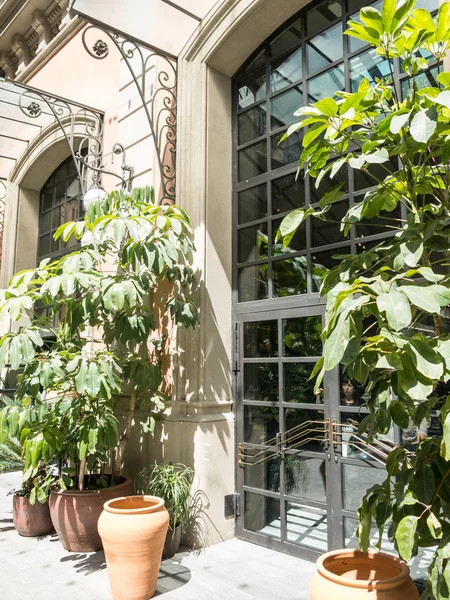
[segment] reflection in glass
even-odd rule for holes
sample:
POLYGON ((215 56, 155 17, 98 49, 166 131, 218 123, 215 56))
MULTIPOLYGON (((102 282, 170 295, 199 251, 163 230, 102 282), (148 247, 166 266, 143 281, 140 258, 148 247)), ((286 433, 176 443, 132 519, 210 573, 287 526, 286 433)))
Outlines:
MULTIPOLYGON (((352 92, 357 91, 359 85, 364 78, 367 78, 371 85, 375 83, 377 79, 385 79, 391 77, 390 72, 389 61, 381 56, 377 55, 374 49, 372 49, 353 58, 349 62, 350 72, 351 90, 352 92)), ((393 66, 391 66, 392 70, 393 72, 393 66)))
POLYGON ((242 74, 244 75, 247 73, 251 73, 259 67, 262 67, 265 63, 266 58, 265 54, 265 50, 262 50, 246 67, 242 74))
POLYGON ((388 231, 392 231, 392 227, 401 227, 403 224, 395 219, 401 219, 401 211, 400 206, 397 206, 395 210, 391 212, 381 212, 380 215, 369 220, 359 222, 356 226, 356 237, 365 237, 376 234, 387 233, 388 231))
POLYGON ((239 224, 259 219, 267 216, 267 188, 265 184, 238 193, 238 218, 239 224))
POLYGON ((264 134, 266 130, 266 105, 262 104, 254 107, 239 115, 238 118, 238 143, 241 144, 248 142, 264 134))
POLYGON ((276 261, 273 264, 273 293, 274 297, 284 297, 302 294, 307 292, 307 283, 306 256, 299 256, 276 261))
POLYGON ((274 219, 272 223, 273 241, 274 241, 273 248, 273 255, 276 256, 287 253, 302 250, 306 248, 306 223, 304 222, 299 226, 290 243, 288 248, 284 248, 281 242, 275 244, 275 240, 276 234, 283 219, 274 219))
POLYGON ((280 539, 281 535, 280 510, 280 501, 276 499, 267 497, 249 492, 244 492, 244 528, 249 531, 258 532, 268 537, 280 539))
POLYGON ((302 28, 303 30, 302 19, 299 19, 286 30, 281 33, 270 45, 270 53, 273 58, 299 45, 301 42, 303 35, 302 28))
POLYGON ((272 214, 283 213, 305 205, 305 192, 304 181, 301 176, 296 179, 296 175, 295 172, 272 181, 271 187, 272 191, 272 214))
POLYGON ((239 84, 238 95, 238 104, 239 108, 244 108, 265 97, 266 93, 266 76, 265 67, 262 67, 253 73, 241 79, 239 84))
POLYGON ((280 144, 280 140, 284 134, 284 132, 272 136, 271 141, 271 168, 276 169, 285 165, 297 162, 302 149, 301 145, 302 133, 301 131, 294 133, 282 142, 280 144))
POLYGON ((383 164, 374 164, 366 165, 365 170, 356 169, 352 169, 354 180, 354 189, 356 190, 366 189, 377 185, 378 181, 383 181, 391 173, 395 173, 398 169, 398 163, 395 157, 383 164))
POLYGON ((347 212, 348 210, 348 201, 343 201, 331 205, 329 210, 326 215, 327 220, 325 221, 313 218, 311 220, 311 233, 312 247, 314 247, 337 243, 345 240, 345 236, 341 230, 341 221, 347 212))
MULTIPOLYGON (((415 76, 415 81, 416 91, 426 87, 439 86, 436 78, 439 72, 437 67, 424 71, 422 71, 415 76)), ((405 98, 408 94, 410 87, 412 83, 410 78, 406 78, 401 81, 401 90, 402 98, 405 98)))
POLYGON ((266 141, 263 141, 238 151, 238 173, 239 181, 246 180, 261 174, 267 170, 267 150, 266 141))
POLYGON ((342 258, 334 258, 337 256, 351 253, 350 247, 344 247, 317 253, 314 253, 311 257, 311 267, 312 289, 313 292, 319 292, 321 284, 327 272, 336 266, 341 262, 342 258))
MULTIPOLYGON (((41 216, 39 226, 40 224, 40 233, 45 233, 51 230, 52 211, 48 211, 48 212, 42 214, 41 216)), ((58 224, 59 226, 59 221, 58 224)))
POLYGON ((286 504, 286 537, 289 542, 300 546, 309 548, 322 552, 327 552, 328 548, 328 530, 326 510, 314 507, 295 504, 290 502, 286 504))
POLYGON ((244 364, 244 400, 263 401, 278 401, 278 364, 267 364, 261 363, 259 364, 244 364))
POLYGON ((322 345, 320 337, 322 330, 322 320, 320 316, 309 316, 283 320, 284 352, 284 356, 320 356, 322 351, 322 345))
POLYGON ((302 48, 300 47, 289 54, 284 56, 271 64, 270 84, 272 93, 278 91, 302 78, 302 48))
POLYGON ((268 266, 266 262, 264 265, 257 265, 238 269, 238 302, 244 302, 266 299, 268 297, 267 286, 267 274, 268 266))
POLYGON ((343 91, 345 88, 344 66, 340 65, 333 68, 320 75, 309 80, 308 85, 308 103, 313 103, 327 97, 334 96, 335 91, 343 91))
POLYGON ((304 403, 316 403, 316 398, 314 392, 314 380, 308 380, 314 367, 314 364, 308 363, 286 363, 284 366, 284 375, 285 401, 289 402, 304 403))
POLYGON ((244 356, 247 358, 274 357, 278 356, 278 326, 277 321, 263 321, 261 322, 249 322, 244 324, 244 356))
POLYGON ((362 499, 367 489, 376 483, 382 483, 386 478, 386 471, 383 469, 379 469, 369 466, 359 466, 346 464, 342 464, 343 509, 351 510, 356 512, 362 503, 362 499))
POLYGON ((295 86, 287 91, 271 99, 271 129, 274 129, 291 124, 297 120, 294 114, 303 104, 303 95, 301 86, 295 86))
POLYGON ((342 17, 342 3, 338 0, 333 0, 333 1, 321 4, 315 9, 308 13, 306 18, 307 24, 307 34, 312 35, 326 28, 331 23, 337 19, 342 17))
POLYGON ((52 206, 54 193, 54 189, 55 188, 51 187, 48 189, 44 189, 41 193, 41 211, 45 211, 51 208, 52 206))
POLYGON ((267 257, 267 223, 263 223, 257 226, 246 227, 238 231, 238 259, 240 263, 267 257))
POLYGON ((276 446, 276 436, 280 429, 279 424, 279 411, 278 407, 263 406, 259 407, 251 406, 244 406, 244 442, 255 444, 267 444, 271 446, 276 446))
POLYGON ((306 450, 316 452, 323 452, 326 439, 326 435, 323 411, 311 409, 301 409, 287 408, 285 411, 285 428, 286 432, 284 441, 287 448, 292 449, 306 450))
POLYGON ((285 454, 285 460, 290 458, 290 464, 287 463, 285 469, 285 480, 288 481, 292 480, 292 484, 287 487, 286 493, 301 498, 317 501, 325 501, 324 490, 324 482, 321 473, 323 458, 313 458, 300 455, 293 455, 285 454))
POLYGON ((267 456, 268 460, 260 464, 250 465, 244 465, 244 485, 255 488, 277 492, 280 492, 280 473, 282 466, 282 461, 280 457, 276 456, 269 457, 268 453, 267 456))
POLYGON ((343 35, 341 22, 316 36, 307 42, 306 47, 307 65, 308 73, 311 73, 328 65, 340 59, 343 55, 343 35))

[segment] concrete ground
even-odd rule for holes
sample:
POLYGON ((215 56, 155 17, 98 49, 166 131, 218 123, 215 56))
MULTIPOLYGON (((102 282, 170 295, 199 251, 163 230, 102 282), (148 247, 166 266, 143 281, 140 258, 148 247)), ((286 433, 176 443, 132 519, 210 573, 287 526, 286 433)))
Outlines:
MULTIPOLYGON (((163 600, 269 600, 276 598, 287 600, 309 600, 309 582, 314 569, 314 564, 290 557, 237 539, 233 539, 200 551, 182 551, 173 558, 162 562, 157 589, 154 597, 163 600)), ((103 552, 81 554, 65 552, 56 535, 39 538, 25 538, 18 535, 13 527, 12 516, 12 499, 7 493, 20 486, 20 473, 0 474, 0 600, 9 600, 112 600, 103 552)))

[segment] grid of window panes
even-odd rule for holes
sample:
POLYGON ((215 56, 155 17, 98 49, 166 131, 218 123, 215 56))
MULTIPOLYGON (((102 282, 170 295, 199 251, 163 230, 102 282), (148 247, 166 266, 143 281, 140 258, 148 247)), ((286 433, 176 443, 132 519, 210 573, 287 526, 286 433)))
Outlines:
MULTIPOLYGON (((315 181, 301 175, 296 181, 297 162, 301 151, 301 132, 278 144, 289 125, 297 120, 294 113, 299 107, 332 95, 338 90, 355 91, 366 76, 371 83, 382 77, 390 77, 391 68, 400 93, 408 92, 408 79, 401 75, 397 60, 390 65, 372 49, 355 38, 343 35, 349 18, 358 19, 360 7, 368 4, 359 0, 330 0, 310 5, 274 34, 244 65, 234 78, 235 134, 235 212, 237 260, 238 265, 235 284, 238 302, 255 301, 318 292, 324 273, 338 262, 333 256, 355 253, 394 233, 388 226, 400 224, 398 219, 403 217, 400 208, 358 225, 345 237, 340 230, 340 220, 352 204, 361 200, 364 194, 373 184, 373 179, 361 171, 342 168, 333 180, 325 177, 316 190, 315 181), (325 192, 338 181, 344 181, 345 197, 333 206, 327 216, 329 222, 308 219, 297 231, 288 250, 275 241, 276 232, 283 217, 292 209, 316 205, 325 192)), ((420 74, 416 82, 421 87, 433 85, 438 68, 431 61, 429 70, 420 74)), ((417 6, 434 12, 438 5, 437 0, 419 0, 417 6)), ((384 165, 371 165, 374 176, 386 176, 384 165)), ((392 165, 397 170, 398 164, 395 158, 392 165)), ((380 0, 372 5, 381 8, 380 0)))
POLYGON ((60 225, 66 222, 79 220, 84 214, 81 193, 81 186, 73 158, 69 157, 53 173, 41 190, 40 199, 39 231, 38 250, 37 256, 38 261, 46 257, 55 257, 70 250, 79 243, 74 237, 70 238, 66 244, 61 238, 55 241, 53 235, 60 225))

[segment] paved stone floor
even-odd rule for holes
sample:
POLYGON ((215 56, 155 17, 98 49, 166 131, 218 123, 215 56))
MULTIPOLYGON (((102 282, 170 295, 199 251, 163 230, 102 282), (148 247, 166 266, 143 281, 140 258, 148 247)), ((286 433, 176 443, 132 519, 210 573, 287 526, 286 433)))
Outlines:
MULTIPOLYGON (((235 539, 198 551, 185 551, 162 563, 155 598, 163 600, 271 600, 276 597, 285 600, 309 600, 309 582, 314 569, 313 564, 235 539)), ((0 474, 0 600, 111 600, 106 568, 103 552, 79 554, 66 552, 55 535, 39 538, 25 538, 17 535, 12 522, 12 499, 7 493, 20 485, 20 473, 0 474)))

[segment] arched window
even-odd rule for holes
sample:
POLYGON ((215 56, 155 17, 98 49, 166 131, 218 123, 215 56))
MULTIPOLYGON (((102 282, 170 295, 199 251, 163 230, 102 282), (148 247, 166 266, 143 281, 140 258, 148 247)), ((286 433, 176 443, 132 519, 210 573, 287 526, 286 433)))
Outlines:
MULTIPOLYGON (((401 217, 400 208, 369 223, 361 223, 346 236, 340 231, 340 221, 351 205, 360 200, 374 182, 365 172, 342 168, 333 180, 325 176, 317 190, 314 182, 301 174, 296 180, 297 162, 302 149, 303 130, 279 144, 287 128, 298 119, 293 115, 300 106, 316 102, 339 91, 356 91, 364 77, 373 83, 379 78, 393 75, 399 93, 405 95, 408 90, 408 78, 400 72, 398 60, 389 62, 360 40, 343 35, 349 19, 359 19, 359 7, 371 3, 358 0, 326 0, 306 7, 275 32, 244 64, 234 77, 233 96, 234 120, 234 229, 235 267, 234 274, 235 304, 291 297, 292 302, 315 302, 323 275, 337 263, 333 256, 359 252, 389 234, 390 220, 401 217), (347 194, 342 201, 334 204, 328 215, 329 222, 308 219, 297 231, 288 250, 274 240, 283 217, 293 209, 305 206, 316 206, 323 195, 334 184, 342 180, 347 194)), ((425 87, 433 83, 439 68, 430 60, 430 68, 416 79, 416 84, 425 87)), ((420 0, 417 6, 432 11, 437 9, 437 0, 420 0)), ((379 165, 373 165, 374 175, 385 172, 379 165)), ((380 9, 381 0, 372 4, 380 9)))
POLYGON ((80 219, 84 214, 81 191, 81 186, 73 158, 71 156, 62 162, 49 178, 41 190, 40 197, 39 224, 39 235, 37 257, 38 262, 47 257, 54 258, 72 250, 79 243, 72 237, 66 244, 61 238, 55 241, 53 235, 60 225, 66 222, 80 219))

